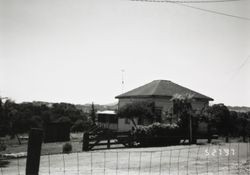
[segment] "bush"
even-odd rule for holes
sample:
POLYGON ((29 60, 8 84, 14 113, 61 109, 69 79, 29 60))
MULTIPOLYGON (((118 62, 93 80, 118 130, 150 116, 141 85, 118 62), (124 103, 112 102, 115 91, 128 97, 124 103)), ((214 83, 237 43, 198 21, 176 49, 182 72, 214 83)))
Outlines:
POLYGON ((5 144, 0 142, 0 151, 3 151, 7 149, 5 148, 7 148, 5 144))
POLYGON ((135 130, 134 133, 135 139, 140 145, 141 146, 157 146, 170 145, 174 145, 179 144, 180 140, 180 130, 178 125, 176 124, 166 124, 154 123, 152 124, 147 126, 143 126, 139 125, 135 130))
POLYGON ((82 119, 78 119, 73 125, 71 128, 71 132, 82 132, 89 129, 91 126, 91 122, 89 121, 83 121, 82 119))
POLYGON ((65 143, 63 146, 63 153, 70 153, 72 151, 72 147, 71 143, 65 143))

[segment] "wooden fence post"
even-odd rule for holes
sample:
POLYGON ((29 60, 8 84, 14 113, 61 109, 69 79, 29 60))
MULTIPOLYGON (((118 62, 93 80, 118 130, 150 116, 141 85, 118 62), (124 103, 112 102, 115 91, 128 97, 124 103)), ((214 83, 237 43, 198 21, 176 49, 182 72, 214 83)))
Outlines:
POLYGON ((230 142, 229 141, 229 134, 227 133, 225 140, 226 143, 230 142))
POLYGON ((193 115, 189 114, 189 124, 188 122, 189 126, 189 144, 192 144, 193 142, 193 135, 192 131, 193 133, 192 124, 192 116, 193 115))
POLYGON ((111 133, 109 129, 107 132, 107 138, 108 136, 107 141, 107 149, 110 149, 110 145, 111 133))
POLYGON ((131 147, 133 146, 133 136, 129 131, 128 138, 128 146, 131 147))
POLYGON ((40 158, 41 152, 41 148, 43 136, 43 130, 36 128, 33 129, 32 128, 29 134, 28 148, 27 153, 26 172, 26 175, 38 175, 39 173, 40 158))
POLYGON ((83 135, 83 144, 82 151, 89 151, 89 133, 87 132, 86 131, 83 135))

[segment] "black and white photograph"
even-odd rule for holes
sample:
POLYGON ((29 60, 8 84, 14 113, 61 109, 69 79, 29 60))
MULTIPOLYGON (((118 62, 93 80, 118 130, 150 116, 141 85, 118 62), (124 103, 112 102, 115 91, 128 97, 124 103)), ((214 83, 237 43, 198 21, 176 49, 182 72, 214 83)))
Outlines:
POLYGON ((0 175, 250 175, 250 0, 0 0, 0 175))

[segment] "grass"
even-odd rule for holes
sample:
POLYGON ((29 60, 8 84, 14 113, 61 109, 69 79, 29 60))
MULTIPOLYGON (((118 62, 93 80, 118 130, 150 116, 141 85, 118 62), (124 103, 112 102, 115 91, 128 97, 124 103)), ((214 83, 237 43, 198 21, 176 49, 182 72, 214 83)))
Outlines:
MULTIPOLYGON (((216 143, 218 144, 196 145, 183 145, 164 147, 134 148, 129 148, 105 150, 100 150, 85 152, 78 152, 67 154, 63 154, 45 155, 41 156, 40 165, 40 174, 46 175, 53 174, 57 175, 74 174, 85 174, 87 175, 104 174, 117 175, 115 174, 128 175, 139 174, 143 175, 156 174, 169 174, 173 175, 182 174, 238 174, 250 174, 250 168, 249 160, 250 156, 249 151, 249 143, 216 143), (220 155, 218 150, 222 149, 230 149, 234 149, 235 153, 230 153, 230 156, 226 156, 224 153, 220 155), (208 157, 206 154, 207 149, 211 154, 214 150, 218 151, 215 155, 210 154, 208 157)), ((26 158, 22 158, 20 159, 11 159, 9 166, 1 169, 2 173, 1 175, 24 174, 25 170, 26 158)))
MULTIPOLYGON (((4 138, 2 138, 7 147, 6 150, 2 151, 0 154, 18 153, 23 152, 27 152, 27 148, 28 142, 27 140, 21 140, 21 146, 18 142, 17 138, 10 139, 9 135, 4 138)), ((50 153, 51 154, 55 154, 62 153, 62 148, 65 143, 68 143, 66 142, 57 142, 53 143, 43 143, 41 153, 42 155, 50 153)), ((78 152, 82 150, 82 141, 81 143, 82 137, 82 133, 71 133, 71 140, 70 142, 73 148, 72 152, 78 152)), ((23 137, 27 137, 27 134, 24 134, 23 137)))
MULTIPOLYGON (((68 154, 62 154, 62 147, 67 142, 47 143, 42 143, 42 153, 40 164, 40 174, 102 174, 185 174, 218 174, 219 171, 222 174, 250 174, 250 152, 249 143, 240 143, 241 138, 230 138, 230 143, 225 143, 225 138, 220 138, 216 140, 212 140, 212 144, 207 144, 207 140, 198 140, 198 145, 181 145, 165 147, 131 148, 127 148, 104 150, 99 150, 86 152, 82 152, 82 133, 71 133, 71 137, 72 153, 68 154), (225 151, 220 155, 220 149, 229 149, 229 148, 234 150, 235 154, 230 155, 229 157, 225 155, 225 151), (209 155, 205 154, 209 151, 209 155), (214 155, 212 153, 216 151, 214 155)), ((1 175, 22 174, 25 172, 26 158, 20 158, 18 159, 9 159, 0 161, 1 175)), ((12 139, 6 137, 5 142, 7 145, 7 149, 0 154, 26 152, 27 150, 27 140, 22 140, 22 144, 20 146, 16 138, 12 139)))
MULTIPOLYGON (((2 138, 7 146, 7 149, 4 151, 0 152, 0 155, 3 154, 26 152, 27 152, 27 146, 28 142, 25 138, 25 140, 21 140, 21 146, 18 142, 17 138, 11 139, 7 136, 8 137, 2 138)), ((42 146, 41 154, 43 155, 50 154, 57 154, 62 153, 63 145, 68 142, 57 142, 53 143, 43 143, 42 146)), ((78 152, 82 151, 82 139, 83 133, 71 133, 70 138, 71 138, 70 142, 72 146, 72 152, 78 152)), ((212 144, 220 144, 224 143, 225 139, 225 138, 220 137, 220 138, 216 140, 212 140, 212 144)), ((230 142, 240 142, 243 140, 240 138, 230 138, 230 142)), ((202 145, 207 144, 207 140, 203 139, 202 140, 198 140, 198 145, 202 145)), ((28 137, 27 133, 20 136, 26 138, 28 137)), ((98 148, 107 148, 103 146, 101 147, 98 148)))

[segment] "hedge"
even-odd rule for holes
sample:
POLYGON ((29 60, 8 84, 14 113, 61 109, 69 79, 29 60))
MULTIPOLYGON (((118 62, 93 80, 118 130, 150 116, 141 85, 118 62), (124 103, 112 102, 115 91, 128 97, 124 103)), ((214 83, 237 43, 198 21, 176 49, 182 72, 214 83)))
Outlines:
POLYGON ((154 123, 152 124, 147 126, 137 125, 139 126, 135 129, 133 134, 134 134, 135 141, 139 143, 140 146, 160 146, 171 145, 175 145, 179 144, 180 140, 180 133, 181 131, 178 125, 176 124, 166 124, 154 123))

